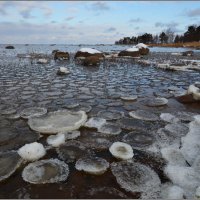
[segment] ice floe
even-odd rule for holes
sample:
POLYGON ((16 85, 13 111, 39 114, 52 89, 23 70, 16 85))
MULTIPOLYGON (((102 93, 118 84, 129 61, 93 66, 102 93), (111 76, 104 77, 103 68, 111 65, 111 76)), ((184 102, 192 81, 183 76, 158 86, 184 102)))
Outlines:
POLYGON ((58 135, 52 135, 47 138, 47 143, 52 146, 55 147, 57 147, 64 143, 65 143, 65 134, 61 133, 56 134, 58 135))
POLYGON ((64 181, 67 179, 69 173, 69 169, 68 165, 64 162, 57 159, 50 159, 48 160, 42 160, 31 163, 25 167, 22 173, 22 177, 24 180, 25 181, 34 184, 38 184, 55 183, 59 182, 64 181))
POLYGON ((111 164, 111 170, 113 174, 116 178, 118 184, 127 191, 132 192, 138 192, 142 193, 140 198, 145 199, 159 198, 160 187, 161 183, 159 178, 155 171, 154 171, 150 168, 144 165, 134 161, 130 160, 131 161, 123 161, 111 164))
POLYGON ((46 114, 47 113, 47 109, 46 108, 36 107, 30 107, 32 108, 27 108, 25 109, 20 112, 20 116, 25 119, 27 119, 31 117, 41 116, 46 114))
POLYGON ((0 155, 0 181, 2 181, 6 179, 12 175, 20 165, 21 165, 22 161, 21 157, 17 154, 17 152, 12 151, 10 152, 1 152, 0 155))
POLYGON ((95 175, 100 175, 104 173, 109 167, 109 164, 105 159, 97 157, 84 157, 77 160, 75 167, 77 170, 86 172, 87 173, 95 175))
POLYGON ((115 142, 110 146, 109 150, 112 155, 116 158, 118 159, 125 160, 131 159, 134 155, 132 147, 128 144, 127 143, 119 142, 115 142))
POLYGON ((58 110, 60 111, 50 112, 47 115, 38 117, 33 117, 29 118, 28 123, 31 129, 46 134, 53 134, 64 131, 70 131, 78 129, 86 122, 87 118, 87 116, 84 111, 73 112, 66 110, 58 110))

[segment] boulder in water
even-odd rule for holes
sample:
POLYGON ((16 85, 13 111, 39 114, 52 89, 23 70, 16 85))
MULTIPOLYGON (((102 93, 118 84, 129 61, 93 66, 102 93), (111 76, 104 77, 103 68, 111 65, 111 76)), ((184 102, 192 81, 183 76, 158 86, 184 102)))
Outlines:
POLYGON ((69 60, 69 53, 67 52, 56 51, 55 53, 54 51, 54 60, 69 60))
POLYGON ((118 56, 123 57, 140 57, 140 53, 138 48, 134 47, 121 51, 118 55, 118 56))
POLYGON ((60 67, 57 72, 57 75, 65 75, 70 74, 70 72, 67 68, 63 67, 60 67))
POLYGON ((103 53, 95 49, 89 48, 82 48, 75 54, 75 58, 85 58, 91 56, 95 56, 101 58, 105 57, 104 56, 103 53))

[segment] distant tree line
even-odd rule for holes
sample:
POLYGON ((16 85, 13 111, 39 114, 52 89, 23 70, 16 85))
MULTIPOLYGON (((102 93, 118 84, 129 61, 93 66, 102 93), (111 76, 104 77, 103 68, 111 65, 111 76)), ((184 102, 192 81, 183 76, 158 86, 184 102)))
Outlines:
POLYGON ((200 26, 192 25, 193 26, 189 26, 187 31, 182 35, 175 35, 174 31, 172 29, 168 28, 168 29, 163 31, 159 34, 155 35, 149 34, 151 33, 146 33, 142 35, 135 37, 136 36, 129 37, 125 37, 114 43, 117 44, 122 44, 127 45, 132 44, 143 43, 148 44, 152 43, 156 44, 161 43, 178 43, 189 42, 200 41, 200 26))

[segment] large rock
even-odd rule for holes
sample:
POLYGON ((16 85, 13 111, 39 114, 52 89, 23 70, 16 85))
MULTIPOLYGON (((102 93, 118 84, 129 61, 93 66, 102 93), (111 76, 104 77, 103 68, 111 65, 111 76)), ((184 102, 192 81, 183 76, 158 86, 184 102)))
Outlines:
POLYGON ((54 60, 69 60, 69 53, 68 52, 64 52, 59 51, 55 52, 54 56, 54 60))
POLYGON ((137 47, 139 49, 139 53, 142 55, 147 55, 149 52, 149 48, 147 47, 148 46, 142 43, 140 43, 136 45, 136 49, 137 47))
POLYGON ((192 51, 186 51, 182 53, 182 56, 193 56, 194 54, 194 52, 192 51))
POLYGON ((138 48, 134 47, 127 49, 122 51, 117 55, 120 56, 125 57, 123 56, 127 57, 125 56, 130 57, 140 57, 140 53, 138 48))
POLYGON ((199 83, 197 82, 193 84, 189 86, 189 87, 186 94, 181 95, 176 97, 177 100, 182 103, 191 103, 200 102, 200 90, 199 83))
POLYGON ((100 64, 100 62, 101 58, 98 56, 88 56, 90 57, 86 57, 83 62, 83 65, 86 66, 96 66, 100 64))
POLYGON ((14 46, 10 45, 8 46, 6 46, 5 49, 15 49, 14 46))
POLYGON ((75 54, 75 58, 85 58, 90 56, 94 56, 97 57, 102 58, 104 57, 103 53, 97 50, 90 48, 82 48, 75 54))

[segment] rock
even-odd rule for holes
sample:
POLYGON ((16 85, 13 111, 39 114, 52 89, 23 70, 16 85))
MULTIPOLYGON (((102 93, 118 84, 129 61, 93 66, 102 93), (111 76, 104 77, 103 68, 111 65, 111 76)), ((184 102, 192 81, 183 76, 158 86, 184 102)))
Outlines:
POLYGON ((90 48, 82 48, 75 54, 75 58, 85 58, 90 56, 94 56, 97 57, 102 58, 104 57, 103 53, 97 50, 90 48))
POLYGON ((142 43, 140 43, 136 45, 136 49, 137 47, 139 49, 139 53, 142 55, 147 55, 149 52, 149 48, 147 47, 148 46, 142 43))
POLYGON ((25 160, 29 161, 33 161, 37 160, 41 158, 46 154, 46 150, 44 148, 42 144, 35 142, 33 143, 27 144, 22 147, 18 150, 18 154, 25 160))
POLYGON ((48 134, 55 134, 59 132, 66 131, 71 131, 79 129, 87 120, 87 116, 85 112, 83 111, 73 112, 66 110, 60 110, 53 112, 49 112, 47 115, 38 117, 33 117, 29 118, 28 123, 28 124, 30 127, 32 129, 41 133, 48 134))
POLYGON ((194 52, 192 51, 186 51, 182 53, 182 56, 193 56, 194 54, 194 52))
POLYGON ((11 45, 9 45, 4 48, 6 49, 15 49, 15 47, 11 45))
POLYGON ((57 75, 65 75, 70 74, 70 72, 67 68, 63 67, 60 67, 57 72, 57 75))
POLYGON ((102 59, 98 56, 88 56, 90 57, 86 57, 83 62, 83 65, 86 66, 98 66, 100 63, 100 59, 102 59))
POLYGON ((52 54, 56 54, 54 53, 59 52, 59 50, 55 49, 57 50, 53 50, 52 53, 52 54))
POLYGON ((56 53, 55 51, 54 58, 55 62, 57 60, 69 60, 69 54, 70 53, 66 52, 57 51, 56 53))
POLYGON ((96 157, 83 157, 85 158, 80 158, 76 163, 75 168, 80 171, 83 171, 90 174, 95 175, 102 175, 109 167, 109 163, 104 159, 96 157))
POLYGON ((179 102, 184 103, 193 103, 200 102, 200 89, 197 84, 195 84, 197 85, 193 84, 189 86, 187 91, 186 94, 180 95, 181 96, 176 96, 176 98, 179 102))
POLYGON ((140 57, 140 53, 138 48, 134 47, 121 51, 118 55, 118 56, 127 57, 140 57))
POLYGON ((112 155, 116 158, 122 160, 127 160, 133 158, 134 155, 132 147, 128 144, 127 143, 119 142, 115 142, 110 146, 109 150, 112 155))
POLYGON ((68 165, 64 162, 57 159, 50 159, 48 160, 42 160, 31 163, 27 166, 24 169, 22 173, 22 177, 24 181, 34 184, 38 184, 55 183, 59 182, 64 181, 67 179, 69 173, 69 169, 68 165))

